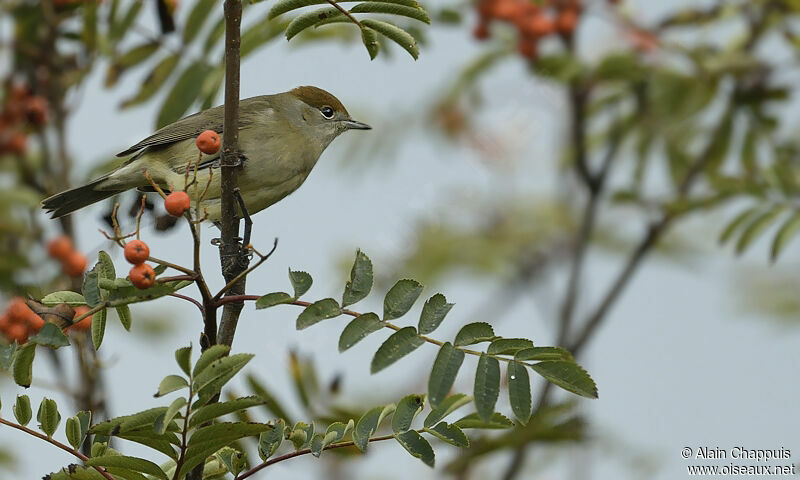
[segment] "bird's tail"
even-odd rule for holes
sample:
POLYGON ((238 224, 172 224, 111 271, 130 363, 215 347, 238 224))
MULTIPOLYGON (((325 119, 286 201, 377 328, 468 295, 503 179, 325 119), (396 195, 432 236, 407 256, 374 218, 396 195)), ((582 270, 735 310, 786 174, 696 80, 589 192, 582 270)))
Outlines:
POLYGON ((105 176, 95 180, 85 185, 62 192, 52 196, 42 201, 42 206, 47 212, 52 214, 51 217, 56 218, 69 214, 77 210, 123 192, 127 189, 99 189, 100 184, 104 182, 109 177, 105 176))

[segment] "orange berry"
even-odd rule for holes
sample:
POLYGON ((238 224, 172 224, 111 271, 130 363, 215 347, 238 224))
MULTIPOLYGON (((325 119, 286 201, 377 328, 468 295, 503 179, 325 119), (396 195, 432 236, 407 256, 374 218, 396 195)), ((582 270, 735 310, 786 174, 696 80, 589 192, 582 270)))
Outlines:
POLYGON ((183 215, 190 207, 190 196, 184 191, 176 191, 169 194, 165 200, 165 209, 169 214, 177 217, 183 215))
POLYGON ((65 235, 59 235, 48 242, 47 247, 48 254, 52 259, 63 260, 67 258, 73 250, 73 245, 71 239, 65 235))
POLYGON ((137 265, 146 261, 150 254, 148 245, 139 239, 128 242, 125 246, 124 253, 126 260, 132 264, 137 265))
POLYGON ((206 130, 197 136, 196 142, 197 148, 202 152, 208 154, 214 154, 218 152, 221 146, 221 140, 217 132, 210 130, 206 130))
POLYGON ((38 315, 31 310, 31 314, 27 318, 27 322, 31 331, 35 332, 39 332, 46 322, 38 315))
POLYGON ((577 10, 573 9, 566 9, 561 12, 558 16, 556 22, 557 27, 559 31, 565 34, 572 34, 576 27, 578 19, 578 14, 577 10))
POLYGON ((83 275, 87 265, 87 258, 81 253, 77 251, 72 251, 63 261, 62 266, 65 274, 72 277, 79 277, 83 275))
POLYGON ((554 22, 544 14, 539 13, 527 17, 519 22, 518 25, 521 31, 527 35, 537 37, 546 36, 555 32, 556 28, 555 22, 554 22))
POLYGON ((473 32, 473 36, 478 40, 484 40, 490 37, 490 33, 487 22, 481 21, 476 26, 473 32))
POLYGON ((8 318, 11 323, 24 323, 29 314, 33 314, 32 310, 27 306, 24 300, 20 297, 13 297, 8 306, 7 312, 8 318))
POLYGON ((493 8, 493 16, 499 20, 512 21, 525 14, 525 7, 523 3, 515 0, 502 0, 493 8))
MULTIPOLYGON (((92 316, 90 315, 71 325, 69 328, 80 331, 86 331, 90 329, 92 320, 92 316)), ((86 306, 78 306, 74 308, 75 314, 73 319, 88 312, 90 308, 86 306)))
POLYGON ((139 289, 146 289, 151 287, 155 284, 156 275, 154 269, 149 265, 145 263, 141 263, 132 267, 129 273, 129 278, 134 286, 139 289))
POLYGON ((9 326, 6 331, 6 337, 11 344, 15 341, 19 344, 24 344, 28 339, 28 329, 26 325, 18 323, 14 323, 9 326))

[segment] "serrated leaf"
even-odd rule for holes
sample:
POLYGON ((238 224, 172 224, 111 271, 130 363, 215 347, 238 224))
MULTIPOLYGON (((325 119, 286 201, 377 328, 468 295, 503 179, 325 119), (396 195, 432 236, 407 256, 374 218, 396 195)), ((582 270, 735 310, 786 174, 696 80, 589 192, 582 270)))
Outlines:
POLYGON ((246 454, 244 452, 238 451, 230 447, 226 447, 215 453, 215 457, 224 465, 227 472, 229 472, 236 477, 249 466, 247 460, 246 454))
POLYGON ((384 299, 384 320, 387 321, 401 317, 406 314, 417 300, 422 291, 423 287, 420 283, 414 280, 406 279, 402 279, 395 283, 386 295, 384 299))
POLYGON ((178 78, 166 96, 157 116, 157 128, 161 128, 169 124, 174 122, 184 116, 191 106, 197 99, 200 93, 205 75, 212 69, 205 62, 197 61, 186 68, 178 78))
POLYGON ((128 305, 120 305, 115 308, 117 314, 122 326, 126 331, 130 331, 132 319, 132 316, 128 305))
POLYGON ((250 396, 233 399, 228 401, 215 403, 204 406, 196 410, 192 415, 189 424, 190 428, 225 415, 243 410, 255 406, 262 405, 266 402, 260 396, 250 396))
POLYGON ((262 296, 258 298, 255 305, 256 309, 262 309, 271 307, 277 305, 281 304, 290 303, 295 299, 287 293, 281 292, 274 292, 262 296))
POLYGON ((395 436, 396 440, 413 456, 421 460, 430 467, 434 467, 435 457, 433 450, 428 442, 415 430, 411 430, 395 436))
POLYGON ((28 424, 32 417, 32 410, 30 400, 27 395, 17 395, 15 404, 12 408, 13 413, 18 424, 25 426, 28 424))
POLYGON ((93 344, 96 350, 99 349, 103 339, 105 331, 107 316, 107 309, 103 308, 92 315, 91 330, 91 336, 93 344))
POLYGON ((155 95, 166 82, 180 62, 181 55, 177 53, 165 56, 156 65, 144 78, 138 91, 135 95, 124 100, 120 103, 120 108, 124 109, 144 103, 154 97, 155 95))
POLYGON ((309 327, 323 320, 336 317, 342 314, 341 308, 336 300, 330 298, 326 298, 313 303, 304 309, 297 318, 296 325, 296 330, 301 330, 309 327))
POLYGON ((230 347, 223 345, 213 345, 203 352, 196 363, 191 375, 194 377, 204 370, 215 361, 229 352, 230 347))
POLYGON ((594 382, 586 371, 576 363, 568 361, 544 361, 533 365, 530 367, 550 382, 566 390, 579 395, 590 398, 598 398, 597 388, 594 382))
POLYGON ((214 395, 253 358, 253 354, 235 354, 216 360, 210 366, 193 377, 193 388, 197 392, 199 405, 203 404, 214 395))
POLYGON ((94 307, 102 302, 102 301, 98 284, 98 273, 95 267, 84 275, 82 286, 82 292, 83 296, 86 301, 88 306, 94 307))
POLYGON ((518 351, 515 355, 515 360, 520 361, 532 361, 555 360, 573 361, 572 353, 561 347, 534 347, 518 351))
POLYGON ((58 291, 47 295, 39 302, 47 306, 55 306, 64 303, 73 306, 80 306, 87 305, 87 302, 81 294, 71 291, 58 291))
POLYGON ((362 25, 372 29, 383 35, 396 43, 406 50, 415 60, 418 58, 419 52, 417 43, 413 36, 404 30, 390 23, 372 19, 361 19, 362 25))
POLYGON ((353 433, 353 439, 354 443, 362 452, 366 451, 369 438, 377 429, 384 418, 395 411, 395 404, 388 405, 375 407, 367 411, 356 423, 353 433))
POLYGON ((796 211, 788 217, 780 227, 773 240, 771 247, 771 260, 774 262, 778 257, 784 248, 800 231, 800 212, 796 211))
POLYGON ((479 359, 474 384, 474 400, 478 414, 483 420, 488 421, 494 412, 494 408, 499 395, 500 379, 500 371, 499 362, 496 358, 490 357, 482 353, 479 359))
POLYGON ((325 8, 301 14, 294 18, 288 25, 285 32, 288 41, 289 40, 304 30, 311 27, 320 22, 332 18, 343 15, 340 11, 334 8, 325 8))
POLYGON ((129 415, 117 417, 94 425, 89 429, 91 434, 105 435, 107 436, 124 434, 144 428, 150 428, 157 417, 165 412, 168 407, 157 407, 129 415))
POLYGON ((157 464, 145 459, 135 457, 120 455, 105 455, 97 457, 92 457, 86 461, 86 465, 91 466, 114 467, 118 467, 143 473, 154 476, 162 480, 168 480, 166 475, 157 464))
POLYGON ((414 419, 422 410, 424 406, 424 395, 412 394, 404 397, 397 403, 395 411, 392 418, 392 430, 396 433, 404 432, 410 429, 414 419))
POLYGON ((258 453, 261 459, 265 461, 277 451, 284 439, 285 429, 285 423, 283 419, 280 419, 272 429, 261 433, 258 444, 258 453))
POLYGON ((502 414, 495 412, 489 421, 483 421, 477 413, 473 413, 464 417, 452 424, 462 429, 474 428, 479 429, 505 429, 514 427, 514 423, 502 414))
POLYGON ((745 210, 736 216, 725 228, 720 235, 719 240, 718 240, 720 244, 724 244, 731 238, 733 234, 737 232, 741 226, 759 212, 759 207, 752 207, 745 210))
POLYGON ((344 352, 370 334, 383 328, 385 325, 375 313, 367 313, 358 316, 348 323, 342 332, 339 340, 338 347, 340 352, 344 352))
POLYGON ((745 226, 736 245, 736 253, 739 254, 743 253, 749 246, 766 228, 770 226, 773 222, 784 210, 780 207, 774 207, 769 210, 757 216, 745 226))
POLYGON ((53 400, 45 397, 40 404, 37 414, 37 420, 39 423, 39 427, 48 437, 52 437, 53 433, 56 431, 61 419, 61 416, 58 410, 56 402, 53 400))
POLYGON ((369 1, 357 3, 350 11, 352 13, 374 13, 392 15, 403 16, 417 20, 430 25, 430 18, 427 12, 421 8, 410 7, 402 5, 383 2, 369 1))
POLYGON ((169 426, 173 420, 179 413, 180 409, 187 405, 187 399, 183 397, 176 397, 164 413, 155 419, 153 426, 153 428, 157 434, 161 435, 165 434, 169 426))
POLYGON ((445 422, 441 422, 425 431, 445 442, 455 446, 464 448, 469 447, 470 443, 468 438, 458 426, 454 425, 450 425, 445 422))
POLYGON ((198 35, 206 21, 211 15, 218 0, 198 0, 193 6, 186 20, 183 32, 183 44, 186 45, 190 44, 198 35))
POLYGON ((433 332, 441 323, 454 304, 447 303, 445 295, 438 293, 428 299, 424 305, 421 314, 418 327, 419 333, 424 335, 433 332))
POLYGON ((70 345, 69 339, 59 327, 49 322, 44 324, 38 333, 29 338, 28 343, 33 343, 55 349, 70 345))
POLYGON ((437 406, 433 408, 424 421, 424 427, 428 428, 439 422, 455 410, 469 403, 472 399, 472 398, 464 394, 457 393, 450 396, 441 401, 437 406))
POLYGON ((371 60, 377 57, 380 49, 380 44, 378 41, 378 36, 376 31, 372 29, 368 28, 362 26, 361 30, 362 38, 362 42, 367 50, 371 60))
POLYGON ((440 349, 434 362, 428 382, 428 399, 432 407, 438 406, 443 399, 447 396, 456 378, 458 372, 466 354, 462 350, 454 348, 448 341, 440 349))
POLYGON ((525 365, 514 361, 508 362, 507 373, 507 384, 510 402, 515 417, 523 424, 527 424, 531 415, 531 396, 529 376, 525 365))
POLYGON ((30 387, 32 380, 32 367, 35 356, 35 352, 36 344, 28 343, 21 346, 15 351, 12 367, 12 372, 14 380, 17 384, 25 388, 30 387))
POLYGON ((371 363, 371 373, 376 373, 384 369, 394 363, 401 358, 415 350, 425 342, 419 337, 414 327, 405 327, 395 332, 379 347, 374 356, 371 363))
POLYGON ((371 290, 373 283, 373 268, 371 260, 361 250, 357 250, 355 259, 350 274, 350 279, 347 281, 343 295, 342 304, 343 307, 356 303, 366 297, 371 290))
POLYGON ((301 271, 293 271, 289 268, 289 276, 295 295, 295 299, 300 297, 304 294, 311 288, 313 281, 312 277, 307 272, 301 271))
POLYGON ((67 419, 65 427, 65 431, 68 441, 73 448, 79 449, 86 437, 91 420, 91 412, 87 411, 82 411, 74 416, 67 419))
POLYGON ((496 338, 492 326, 484 322, 476 322, 465 325, 457 334, 454 341, 454 346, 464 346, 493 340, 496 338))
POLYGON ((196 466, 205 462, 206 458, 225 446, 243 438, 258 435, 273 428, 269 425, 257 423, 234 422, 236 423, 217 423, 197 429, 190 439, 187 448, 184 462, 176 478, 182 478, 196 466))
POLYGON ((153 396, 159 397, 178 390, 190 387, 187 381, 184 377, 176 375, 168 375, 161 380, 157 393, 153 396))
POLYGON ((191 345, 189 346, 180 348, 175 351, 175 358, 176 362, 181 369, 187 376, 191 374, 191 357, 192 349, 191 345))
POLYGON ((505 355, 514 354, 521 350, 534 347, 533 342, 527 339, 519 338, 499 338, 492 341, 487 349, 487 354, 494 355, 505 355))

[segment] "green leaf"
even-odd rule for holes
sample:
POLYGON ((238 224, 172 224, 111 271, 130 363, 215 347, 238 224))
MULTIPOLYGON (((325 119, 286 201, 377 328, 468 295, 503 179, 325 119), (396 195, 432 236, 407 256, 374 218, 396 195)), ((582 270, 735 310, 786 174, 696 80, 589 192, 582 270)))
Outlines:
POLYGON ((353 430, 355 424, 353 419, 350 419, 347 424, 340 422, 335 422, 329 425, 323 439, 321 448, 324 449, 333 443, 342 440, 347 433, 353 430))
POLYGON ((211 69, 207 64, 201 61, 197 61, 186 68, 173 85, 164 102, 161 107, 157 117, 157 128, 161 128, 183 117, 198 97, 202 87, 203 81, 206 75, 211 69))
POLYGON ((492 327, 490 324, 483 322, 478 322, 465 325, 457 334, 454 341, 454 346, 464 346, 494 340, 496 337, 492 327))
POLYGON ((262 309, 271 307, 277 305, 281 304, 290 303, 295 299, 288 294, 283 292, 274 292, 262 296, 258 298, 255 305, 256 309, 262 309))
POLYGON ((775 236, 771 246, 771 260, 774 262, 779 256, 786 244, 800 232, 800 212, 796 211, 789 216, 789 217, 781 226, 775 236))
POLYGON ((465 353, 461 350, 453 347, 450 342, 446 342, 440 349, 434 362, 433 367, 428 382, 428 398, 432 407, 437 407, 450 391, 465 357, 465 353))
POLYGON ((384 418, 394 412, 395 408, 393 403, 388 405, 375 407, 367 411, 357 422, 353 431, 353 439, 354 443, 362 452, 366 450, 369 438, 377 429, 384 418))
POLYGON ((144 103, 151 99, 161 88, 172 74, 179 63, 181 58, 180 54, 176 53, 167 56, 160 60, 152 70, 145 76, 137 93, 131 97, 127 98, 121 102, 120 108, 124 109, 144 103))
POLYGON ((362 36, 362 42, 367 50, 371 60, 375 59, 379 52, 380 46, 378 40, 377 32, 375 30, 368 28, 362 26, 361 30, 362 36))
POLYGON ((28 424, 32 417, 32 410, 30 400, 27 395, 17 395, 15 404, 12 408, 15 418, 19 424, 24 426, 28 424))
POLYGON ((413 351, 423 344, 424 340, 419 337, 414 327, 405 327, 395 332, 379 347, 374 356, 371 363, 371 373, 377 373, 413 351))
POLYGON ((410 429, 414 419, 422 410, 424 406, 424 395, 412 394, 404 397, 398 402, 392 420, 392 430, 396 433, 404 432, 410 429))
POLYGON ((500 371, 499 362, 496 358, 490 357, 482 353, 479 359, 474 384, 474 400, 478 414, 483 420, 488 421, 492 416, 499 393, 500 381, 500 371))
POLYGON ((246 468, 248 468, 247 458, 245 453, 230 447, 224 447, 224 448, 216 452, 215 457, 224 465, 226 470, 232 474, 234 478, 246 468))
POLYGON ((564 361, 544 361, 533 365, 530 367, 550 382, 566 390, 581 396, 592 398, 598 398, 597 388, 594 382, 586 371, 574 362, 564 361))
POLYGON ((117 417, 94 425, 90 428, 90 433, 93 434, 110 436, 124 434, 136 431, 145 428, 151 428, 156 418, 164 413, 168 407, 157 407, 130 415, 117 417))
POLYGON ((411 430, 395 436, 396 440, 413 456, 421 460, 430 467, 433 467, 435 462, 435 456, 433 450, 428 442, 415 430, 411 430))
POLYGON ((196 363, 191 375, 194 377, 204 370, 215 361, 229 352, 230 347, 223 345, 213 345, 204 351, 196 363))
POLYGON ((514 358, 518 361, 532 361, 555 360, 573 361, 573 358, 570 352, 561 347, 533 347, 517 351, 514 358))
POLYGON ((61 416, 58 410, 56 402, 52 399, 44 398, 40 404, 37 414, 37 420, 39 423, 39 427, 48 437, 52 437, 56 430, 61 420, 61 416))
POLYGON ((397 282, 389 291, 384 298, 384 320, 387 321, 401 317, 407 313, 416 301, 422 291, 423 287, 420 283, 414 280, 402 279, 397 282))
POLYGON ((512 409, 517 419, 523 424, 527 424, 531 415, 531 396, 529 375, 524 364, 513 361, 508 363, 507 372, 507 382, 509 397, 512 409))
POLYGON ((736 233, 741 226, 755 216, 759 212, 759 207, 751 207, 740 213, 725 227, 718 240, 720 244, 724 244, 731 238, 734 233, 736 233))
POLYGON ((236 412, 259 405, 263 405, 265 403, 264 399, 258 396, 249 396, 234 399, 224 402, 220 402, 207 405, 200 408, 193 413, 189 422, 190 428, 225 415, 236 412))
POLYGON ((469 447, 470 443, 468 438, 458 426, 454 425, 450 425, 445 422, 441 422, 431 428, 424 430, 427 432, 445 442, 455 446, 464 448, 469 447))
POLYGON ((360 315, 351 321, 350 321, 341 334, 338 345, 339 351, 343 352, 351 347, 370 334, 383 328, 385 325, 374 312, 360 315))
POLYGON ((438 293, 427 300, 423 307, 419 322, 418 332, 424 335, 433 332, 440 325, 444 318, 455 304, 447 303, 445 295, 438 293))
POLYGON ((44 305, 49 306, 55 306, 64 303, 73 306, 80 306, 87 305, 87 302, 81 294, 71 291, 58 291, 47 295, 39 301, 44 305))
POLYGON ((292 423, 291 417, 287 413, 284 407, 279 402, 277 398, 269 391, 250 373, 247 377, 247 381, 254 394, 261 398, 268 411, 277 417, 286 421, 286 423, 292 423))
POLYGON ((112 44, 116 44, 116 42, 125 37, 127 31, 137 18, 142 6, 142 2, 133 2, 125 14, 121 19, 114 19, 112 26, 109 30, 108 36, 112 44))
POLYGON ((7 345, 0 345, 0 370, 8 370, 11 366, 15 352, 16 352, 18 345, 15 341, 14 343, 7 345))
POLYGON ((371 260, 360 250, 357 250, 355 260, 351 270, 350 277, 346 284, 342 301, 342 307, 351 305, 365 298, 369 293, 373 284, 373 268, 371 260))
POLYGON ((309 444, 314 432, 314 423, 308 424, 304 422, 297 422, 289 435, 289 439, 293 444, 296 450, 306 447, 309 444))
POLYGON ((472 414, 465 416, 452 424, 462 429, 474 428, 481 429, 504 429, 511 428, 514 426, 513 422, 506 417, 499 413, 494 413, 489 421, 485 421, 476 413, 472 413, 472 414))
POLYGON ((82 293, 89 307, 94 307, 102 302, 102 300, 98 283, 98 273, 95 267, 84 275, 82 287, 82 293))
POLYGON ((340 11, 334 8, 325 8, 301 14, 294 18, 288 25, 285 32, 288 41, 290 40, 299 33, 308 28, 324 20, 340 16, 343 14, 340 11))
POLYGON ((424 421, 424 427, 428 428, 439 422, 455 410, 469 403, 473 399, 465 394, 458 393, 450 396, 441 401, 438 405, 433 408, 424 421))
POLYGON ((126 331, 130 331, 132 319, 130 309, 128 305, 120 305, 115 308, 121 324, 126 331))
MULTIPOLYGON (((324 0, 280 0, 271 8, 268 14, 268 19, 273 19, 278 16, 293 10, 309 6, 325 4, 328 3, 324 0)), ((404 5, 411 7, 420 8, 419 4, 414 0, 385 0, 385 3, 404 5)), ((357 0, 341 0, 337 3, 344 3, 357 0)), ((256 3, 261 0, 257 0, 252 3, 256 3)))
POLYGON ((187 381, 184 377, 176 375, 168 375, 161 381, 157 393, 153 396, 160 397, 172 392, 188 387, 189 385, 187 381))
POLYGON ((410 7, 402 5, 383 2, 371 1, 366 1, 357 4, 349 11, 352 13, 374 13, 403 16, 417 20, 430 25, 430 18, 427 12, 421 8, 410 7))
POLYGON ((222 387, 252 359, 254 355, 250 354, 235 354, 217 360, 208 367, 193 377, 193 388, 197 392, 199 405, 203 404, 223 388, 222 387))
POLYGON ((323 444, 325 435, 319 431, 313 435, 309 443, 311 452, 314 457, 319 458, 321 454, 323 448, 323 444))
POLYGON ((91 420, 91 412, 87 411, 82 411, 74 416, 67 419, 65 427, 66 436, 71 446, 75 449, 79 449, 86 437, 91 420))
POLYGON ((304 294, 311 288, 313 281, 312 277, 307 273, 303 271, 293 271, 289 268, 289 275, 290 281, 294 290, 294 298, 296 299, 300 297, 304 294))
POLYGON ((91 325, 91 336, 95 349, 99 349, 103 339, 106 325, 107 315, 107 309, 104 308, 93 314, 91 325))
POLYGON ((206 458, 225 446, 245 437, 255 436, 272 429, 271 425, 256 423, 234 422, 236 423, 217 423, 197 429, 188 442, 184 463, 179 472, 177 478, 182 478, 196 466, 202 464, 206 458))
POLYGON ((360 21, 364 26, 375 30, 379 33, 392 40, 403 48, 416 60, 418 57, 419 51, 417 43, 413 36, 400 28, 390 23, 372 19, 364 19, 360 21))
POLYGON ((772 224, 783 211, 783 209, 779 207, 772 207, 771 209, 759 215, 747 224, 737 242, 736 247, 736 253, 739 254, 743 253, 756 238, 768 227, 772 224))
POLYGON ((36 344, 28 343, 18 348, 14 354, 12 369, 13 378, 17 384, 25 388, 30 387, 32 380, 32 366, 35 356, 35 352, 36 344))
POLYGON ((28 343, 33 343, 55 349, 64 346, 70 345, 69 339, 59 327, 49 322, 44 324, 41 330, 36 334, 29 338, 28 343))
POLYGON ((176 397, 164 413, 155 419, 153 426, 153 428, 157 434, 162 435, 166 433, 169 426, 173 420, 179 413, 180 409, 186 406, 187 402, 186 398, 182 397, 176 397))
POLYGON ((104 455, 97 457, 93 457, 84 462, 89 466, 115 467, 119 467, 154 476, 162 480, 169 480, 164 472, 157 464, 145 459, 135 457, 120 455, 104 455))
POLYGON ((192 349, 191 345, 189 346, 180 348, 175 351, 175 358, 176 362, 183 372, 187 375, 191 375, 191 357, 192 349))
POLYGON ((183 44, 186 45, 190 44, 198 35, 206 21, 212 14, 215 10, 215 6, 218 0, 198 0, 193 6, 185 23, 183 34, 183 44))
POLYGON ((519 338, 499 338, 492 341, 488 347, 487 354, 492 355, 504 355, 514 354, 521 350, 529 348, 533 348, 533 342, 527 339, 519 338))
POLYGON ((113 63, 109 67, 106 74, 105 83, 105 87, 109 88, 115 85, 123 73, 133 67, 143 62, 159 50, 161 44, 157 41, 148 41, 139 45, 133 47, 129 50, 113 59, 113 63))
POLYGON ((280 419, 273 428, 262 433, 259 438, 258 447, 258 453, 261 459, 265 461, 277 451, 284 439, 285 429, 285 423, 283 419, 280 419))
POLYGON ((296 329, 301 330, 309 327, 325 319, 333 318, 341 315, 341 308, 335 299, 327 298, 313 303, 304 309, 298 317, 296 324, 296 329))

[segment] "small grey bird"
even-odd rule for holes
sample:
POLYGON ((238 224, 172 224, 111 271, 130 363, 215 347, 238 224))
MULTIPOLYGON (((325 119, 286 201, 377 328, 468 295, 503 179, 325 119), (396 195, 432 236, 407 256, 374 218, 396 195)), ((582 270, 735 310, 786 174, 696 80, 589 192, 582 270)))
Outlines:
MULTIPOLYGON (((240 101, 239 124, 239 143, 244 162, 238 176, 239 188, 247 210, 252 214, 271 206, 299 188, 308 176, 326 147, 344 131, 352 129, 370 130, 370 125, 353 120, 341 102, 330 93, 314 86, 302 86, 281 94, 252 97, 240 101)), ((199 153, 194 140, 204 130, 223 131, 223 106, 218 106, 186 117, 162 128, 116 156, 135 155, 115 170, 87 184, 55 195, 44 200, 42 206, 55 218, 69 214, 79 209, 133 188, 147 190, 150 185, 143 173, 145 169, 157 184, 166 189, 183 189, 187 163, 197 160, 199 153)), ((212 155, 202 154, 196 179, 203 189, 213 171, 210 188, 199 206, 207 211, 209 220, 218 222, 220 218, 221 175, 219 170, 220 152, 212 155)))

